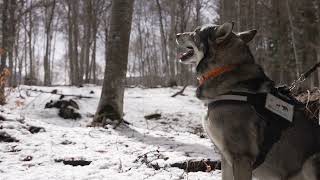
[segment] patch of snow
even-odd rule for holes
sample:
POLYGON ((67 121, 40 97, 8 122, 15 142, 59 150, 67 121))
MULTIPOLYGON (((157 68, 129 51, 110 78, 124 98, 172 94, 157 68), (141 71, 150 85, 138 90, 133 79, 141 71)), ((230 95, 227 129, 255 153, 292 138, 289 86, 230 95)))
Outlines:
POLYGON ((172 163, 194 159, 208 159, 217 160, 221 158, 210 141, 202 131, 201 120, 207 110, 194 95, 195 89, 189 86, 185 91, 186 96, 169 97, 182 88, 157 88, 153 89, 133 88, 126 89, 125 96, 125 120, 132 124, 126 126, 122 126, 116 129, 92 128, 86 127, 91 121, 97 107, 101 91, 99 86, 87 85, 81 88, 60 86, 54 87, 20 86, 12 90, 7 98, 8 103, 1 107, 1 115, 5 117, 5 121, 0 121, 0 131, 4 131, 20 141, 10 143, 0 142, 0 179, 6 180, 27 179, 39 180, 46 179, 82 179, 86 180, 101 179, 123 180, 132 179, 152 179, 156 180, 181 179, 209 180, 221 179, 221 172, 217 170, 212 172, 199 172, 187 173, 180 169, 168 166, 172 163), (77 121, 59 118, 57 109, 44 109, 46 103, 52 100, 58 100, 60 95, 32 91, 27 89, 34 89, 50 92, 56 89, 58 93, 88 96, 93 98, 85 98, 65 97, 65 99, 73 98, 79 105, 82 118, 77 121), (57 160, 70 159, 92 161, 88 166, 76 166, 66 165, 57 160), (46 131, 32 134, 28 131, 29 126, 43 127, 46 131), (143 116, 158 112, 162 116, 158 119, 146 120, 143 116), (161 168, 157 170, 149 165, 157 164, 161 168))

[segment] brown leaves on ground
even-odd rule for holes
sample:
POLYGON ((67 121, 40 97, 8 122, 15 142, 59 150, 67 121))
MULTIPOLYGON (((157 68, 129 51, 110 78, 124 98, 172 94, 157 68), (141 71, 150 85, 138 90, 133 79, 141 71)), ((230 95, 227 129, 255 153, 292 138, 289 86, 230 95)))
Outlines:
POLYGON ((5 49, 1 48, 0 49, 0 55, 4 54, 6 52, 5 49))
POLYGON ((0 75, 0 105, 4 105, 6 101, 5 95, 5 91, 4 88, 7 80, 11 74, 10 71, 7 68, 3 69, 3 70, 0 75))
POLYGON ((11 73, 9 69, 6 68, 1 72, 0 77, 0 86, 4 86, 6 82, 6 80, 10 77, 11 73))

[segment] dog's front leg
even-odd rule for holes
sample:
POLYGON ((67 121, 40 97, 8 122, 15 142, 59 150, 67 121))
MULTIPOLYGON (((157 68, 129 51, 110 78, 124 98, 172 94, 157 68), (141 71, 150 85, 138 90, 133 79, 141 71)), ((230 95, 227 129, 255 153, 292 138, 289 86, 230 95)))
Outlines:
POLYGON ((252 180, 252 170, 251 163, 249 159, 249 158, 244 157, 241 157, 234 159, 232 167, 233 168, 233 172, 234 180, 252 180))
POLYGON ((233 180, 233 172, 232 167, 226 160, 222 155, 222 163, 221 161, 222 165, 221 163, 222 167, 222 180, 233 180))

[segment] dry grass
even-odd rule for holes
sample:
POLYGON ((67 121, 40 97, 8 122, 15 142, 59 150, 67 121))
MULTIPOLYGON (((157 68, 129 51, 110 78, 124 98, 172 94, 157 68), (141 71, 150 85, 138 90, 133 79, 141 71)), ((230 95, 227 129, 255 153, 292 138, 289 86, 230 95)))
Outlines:
POLYGON ((299 101, 304 103, 305 105, 305 110, 308 117, 313 120, 317 121, 319 120, 320 100, 320 89, 316 88, 315 88, 311 90, 308 90, 297 95, 296 97, 299 101))

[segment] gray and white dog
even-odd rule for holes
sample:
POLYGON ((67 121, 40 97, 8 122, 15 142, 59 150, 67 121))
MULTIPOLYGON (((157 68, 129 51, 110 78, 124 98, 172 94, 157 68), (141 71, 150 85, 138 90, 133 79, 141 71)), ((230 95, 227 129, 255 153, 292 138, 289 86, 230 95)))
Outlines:
MULTIPOLYGON (((303 110, 298 111, 294 111, 293 120, 289 126, 280 130, 281 131, 277 140, 269 144, 269 149, 264 147, 270 136, 274 136, 274 129, 278 129, 277 122, 270 126, 266 120, 258 114, 256 110, 248 103, 242 103, 235 101, 228 101, 210 106, 208 106, 208 114, 203 123, 204 128, 212 141, 220 151, 222 156, 222 180, 251 180, 253 176, 261 180, 320 180, 320 129, 317 124, 307 119, 303 110)), ((197 90, 197 97, 203 100, 210 100, 218 97, 223 94, 233 91, 250 92, 269 92, 274 87, 273 83, 265 74, 263 70, 259 65, 255 63, 253 56, 247 44, 252 40, 257 31, 253 30, 239 33, 233 33, 233 23, 225 23, 222 25, 208 25, 196 28, 194 32, 186 32, 177 34, 178 51, 181 53, 179 58, 181 63, 197 65, 196 69, 198 77, 200 77, 200 85, 197 90)))

